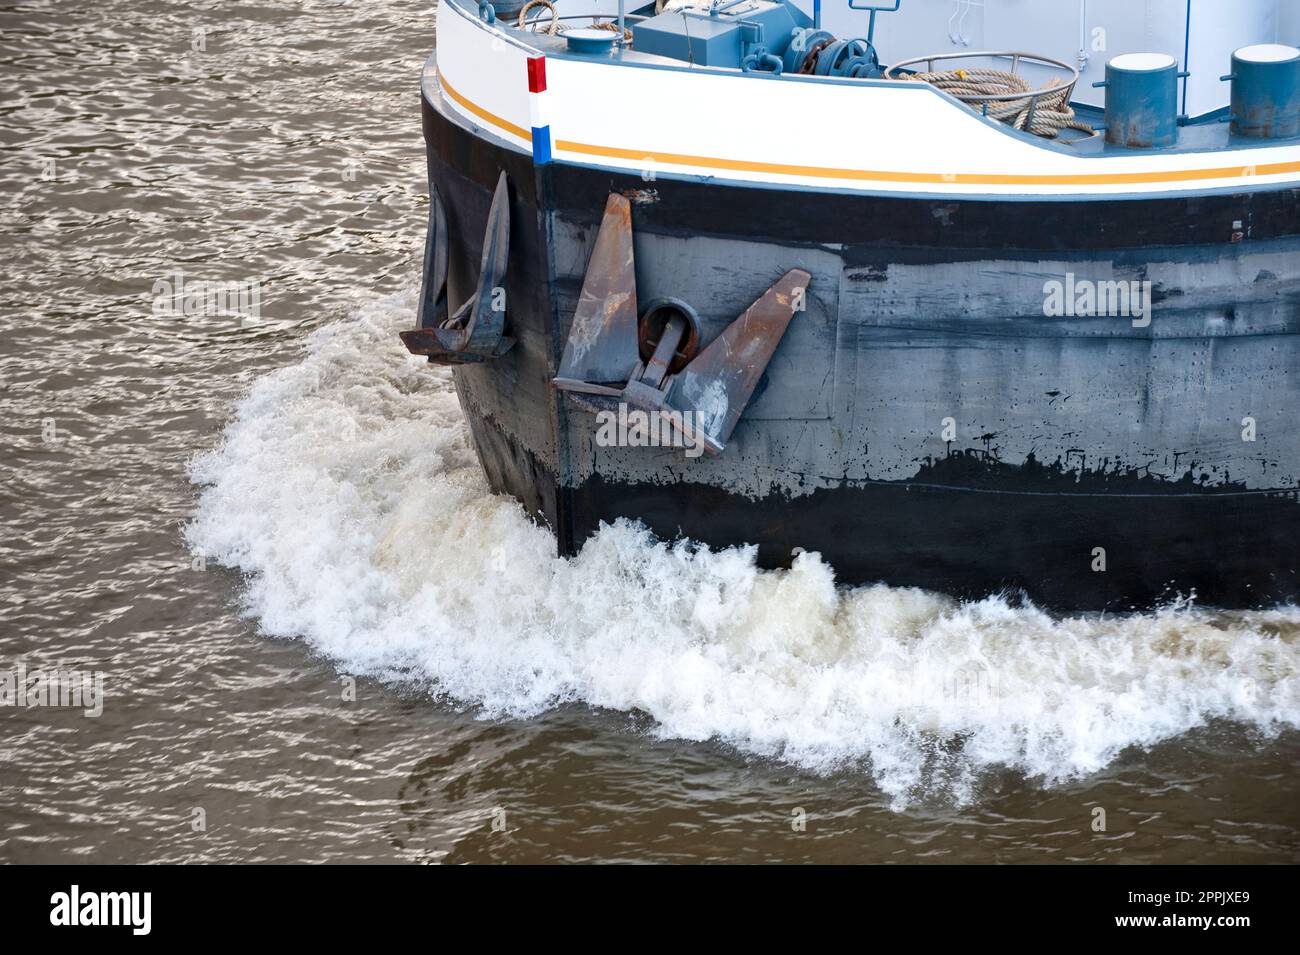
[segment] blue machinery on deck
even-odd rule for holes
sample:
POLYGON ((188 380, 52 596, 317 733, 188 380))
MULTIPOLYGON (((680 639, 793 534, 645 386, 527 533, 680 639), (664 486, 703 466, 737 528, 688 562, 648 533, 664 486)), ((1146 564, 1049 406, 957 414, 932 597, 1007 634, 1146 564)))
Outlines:
MULTIPOLYGON (((633 47, 639 52, 663 56, 703 66, 741 67, 746 61, 762 63, 765 56, 780 56, 791 43, 799 29, 809 26, 811 21, 792 4, 777 0, 718 0, 707 9, 686 9, 667 11, 632 25, 633 47)), ((774 72, 781 72, 779 64, 772 64, 774 72)))
POLYGON ((663 56, 703 66, 739 67, 747 72, 789 73, 872 78, 880 76, 880 67, 873 43, 876 13, 900 10, 901 0, 893 0, 893 6, 859 4, 849 0, 849 8, 870 12, 870 20, 866 38, 840 39, 820 28, 820 0, 815 1, 812 19, 787 0, 716 0, 706 9, 669 10, 632 25, 633 45, 638 52, 663 56))

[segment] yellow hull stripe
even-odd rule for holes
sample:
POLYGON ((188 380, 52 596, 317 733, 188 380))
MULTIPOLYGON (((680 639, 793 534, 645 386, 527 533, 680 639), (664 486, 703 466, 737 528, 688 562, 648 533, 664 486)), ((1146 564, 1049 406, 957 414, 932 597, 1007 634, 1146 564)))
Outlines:
POLYGON ((454 100, 467 110, 484 121, 531 143, 531 130, 517 126, 477 105, 455 89, 446 79, 445 74, 439 73, 440 85, 450 96, 454 100))

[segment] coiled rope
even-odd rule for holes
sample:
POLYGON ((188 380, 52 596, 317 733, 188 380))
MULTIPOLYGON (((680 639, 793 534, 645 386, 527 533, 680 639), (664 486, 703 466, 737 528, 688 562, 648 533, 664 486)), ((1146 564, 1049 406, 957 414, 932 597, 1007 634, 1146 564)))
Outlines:
POLYGON ((529 0, 519 12, 517 23, 517 28, 522 30, 531 25, 534 32, 539 32, 538 27, 542 14, 531 24, 526 21, 527 14, 536 7, 545 7, 551 16, 551 20, 547 27, 541 31, 548 35, 554 35, 561 31, 561 26, 557 9, 550 0, 529 0))
MULTIPOLYGON (((534 32, 541 32, 553 36, 565 31, 568 27, 560 21, 555 5, 551 0, 530 0, 520 11, 516 25, 518 29, 532 28, 534 32), (536 7, 546 8, 531 23, 527 21, 527 14, 536 7), (551 20, 544 29, 539 30, 540 21, 547 11, 551 14, 551 20)), ((585 28, 603 30, 618 33, 618 25, 615 21, 593 22, 585 28)), ((630 45, 632 38, 632 31, 625 28, 623 32, 625 43, 630 45)))
POLYGON ((1068 101, 1070 87, 1061 87, 1059 78, 1052 78, 1041 91, 1034 91, 1021 74, 989 69, 956 70, 904 75, 899 80, 925 82, 954 96, 981 114, 1041 137, 1056 138, 1063 129, 1072 129, 1092 135, 1098 134, 1091 126, 1078 119, 1068 101), (1034 94, 1039 93, 1035 102, 1033 96, 1004 100, 991 100, 987 98, 1016 93, 1034 94), (1044 92, 1059 87, 1059 92, 1044 92))

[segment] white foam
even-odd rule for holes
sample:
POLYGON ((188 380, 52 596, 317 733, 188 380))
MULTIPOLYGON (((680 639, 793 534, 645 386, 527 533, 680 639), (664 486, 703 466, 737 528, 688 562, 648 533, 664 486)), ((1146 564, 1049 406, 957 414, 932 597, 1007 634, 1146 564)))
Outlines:
POLYGON ((189 536, 193 548, 250 574, 243 598, 267 634, 300 637, 346 672, 415 683, 493 716, 531 716, 566 700, 650 715, 662 736, 698 740, 715 738, 816 771, 868 770, 897 803, 937 789, 966 800, 983 770, 1005 765, 1049 784, 1097 771, 1129 746, 1148 746, 1219 718, 1245 723, 1268 735, 1300 724, 1300 613, 1292 609, 1230 615, 1179 606, 1144 615, 1060 619, 995 598, 964 604, 910 588, 836 588, 831 569, 813 553, 800 557, 789 572, 758 572, 748 550, 711 551, 662 544, 629 523, 603 529, 574 560, 555 558, 551 534, 528 521, 514 501, 490 495, 475 461, 448 374, 404 353, 395 332, 413 323, 410 295, 366 306, 356 317, 312 335, 299 362, 260 379, 240 406, 221 447, 195 460, 193 478, 205 486, 189 536))

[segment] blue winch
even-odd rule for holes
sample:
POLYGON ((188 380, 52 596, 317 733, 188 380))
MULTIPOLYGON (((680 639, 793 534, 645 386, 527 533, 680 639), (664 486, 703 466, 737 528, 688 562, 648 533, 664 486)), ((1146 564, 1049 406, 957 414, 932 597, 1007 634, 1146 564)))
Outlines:
POLYGON ((866 39, 841 39, 824 30, 806 29, 797 31, 785 51, 783 67, 787 72, 826 76, 873 78, 880 77, 881 71, 878 56, 873 45, 866 39))
POLYGON ((1230 129, 1234 134, 1253 138, 1278 139, 1300 136, 1300 49, 1282 44, 1258 44, 1237 49, 1232 56, 1232 72, 1221 79, 1231 82, 1230 129))
POLYGON ((1176 60, 1171 56, 1160 53, 1130 53, 1114 57, 1106 65, 1106 80, 1092 85, 1105 88, 1105 129, 1107 142, 1117 145, 1141 148, 1156 148, 1174 145, 1177 141, 1180 116, 1178 112, 1178 80, 1189 74, 1179 71, 1176 60))

